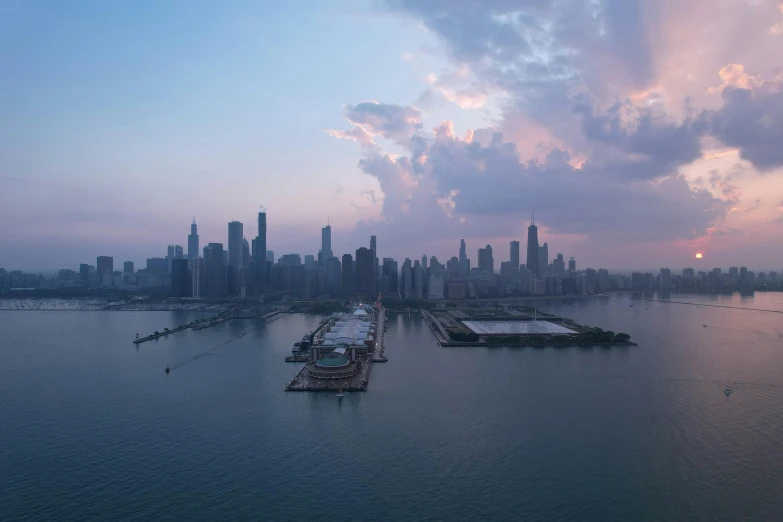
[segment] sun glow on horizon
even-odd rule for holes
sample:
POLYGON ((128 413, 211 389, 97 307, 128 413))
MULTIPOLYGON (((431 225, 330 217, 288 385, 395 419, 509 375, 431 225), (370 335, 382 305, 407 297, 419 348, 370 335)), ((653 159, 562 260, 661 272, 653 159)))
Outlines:
POLYGON ((697 259, 701 259, 703 258, 703 254, 700 252, 699 252, 695 254, 695 258, 697 259))

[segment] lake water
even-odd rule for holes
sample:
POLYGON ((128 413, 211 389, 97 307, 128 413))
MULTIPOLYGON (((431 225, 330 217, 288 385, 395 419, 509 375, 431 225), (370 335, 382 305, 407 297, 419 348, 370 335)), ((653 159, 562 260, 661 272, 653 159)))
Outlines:
POLYGON ((700 305, 630 301, 627 295, 564 301, 548 309, 584 323, 631 334, 638 346, 623 348, 439 348, 424 321, 413 315, 391 315, 386 339, 389 363, 374 365, 369 390, 339 400, 329 393, 285 393, 283 387, 301 365, 283 362, 293 343, 320 320, 317 316, 287 315, 266 325, 240 319, 201 331, 185 331, 135 347, 132 337, 184 323, 196 315, 176 312, 0 311, 0 520, 780 520, 783 506, 783 314, 705 306, 709 304, 783 311, 783 294, 757 294, 753 297, 674 296, 700 305), (163 371, 167 364, 178 367, 167 376, 163 371))

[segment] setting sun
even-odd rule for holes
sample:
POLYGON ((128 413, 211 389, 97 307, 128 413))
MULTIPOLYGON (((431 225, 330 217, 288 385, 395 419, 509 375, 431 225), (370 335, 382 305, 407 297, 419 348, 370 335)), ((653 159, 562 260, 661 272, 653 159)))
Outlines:
POLYGON ((698 259, 702 259, 703 258, 703 254, 699 252, 700 253, 696 253, 695 257, 698 259))

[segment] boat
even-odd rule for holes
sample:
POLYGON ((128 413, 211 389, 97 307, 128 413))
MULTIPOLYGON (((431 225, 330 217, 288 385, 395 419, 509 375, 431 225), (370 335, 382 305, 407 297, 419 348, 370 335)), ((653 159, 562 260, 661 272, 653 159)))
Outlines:
POLYGON ((168 374, 170 373, 170 368, 167 364, 167 367, 165 369, 165 373, 168 374))
POLYGON ((708 326, 705 324, 702 326, 706 328, 708 326))
POLYGON ((728 388, 727 387, 724 391, 725 395, 728 396, 732 393, 732 390, 728 388))
POLYGON ((345 397, 346 396, 342 391, 342 382, 340 382, 338 393, 337 395, 336 393, 336 397, 341 398, 345 397))

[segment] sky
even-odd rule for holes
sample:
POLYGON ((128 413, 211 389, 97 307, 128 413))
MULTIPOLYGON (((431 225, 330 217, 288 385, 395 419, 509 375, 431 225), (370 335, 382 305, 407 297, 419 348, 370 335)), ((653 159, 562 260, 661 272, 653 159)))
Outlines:
POLYGON ((227 222, 242 220, 248 240, 255 236, 257 211, 267 210, 268 247, 276 253, 317 254, 322 226, 331 223, 335 253, 351 253, 377 235, 379 257, 455 256, 464 237, 471 259, 486 244, 492 245, 496 265, 508 258, 510 240, 524 242, 534 206, 540 241, 583 267, 631 268, 747 266, 758 271, 783 268, 783 4, 778 0, 357 0, 333 2, 209 1, 129 2, 0 0, 0 268, 36 270, 71 268, 109 254, 118 262, 165 256, 167 244, 184 244, 194 215, 202 242, 227 242, 227 222))

